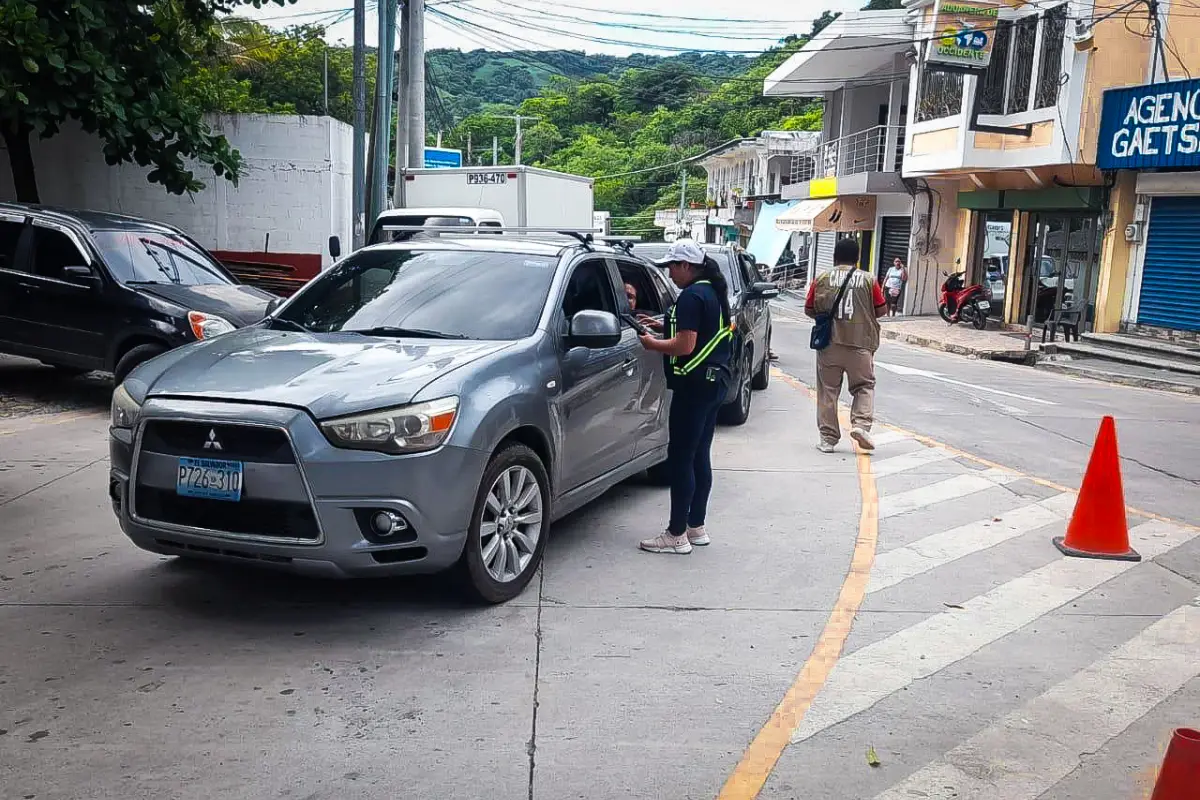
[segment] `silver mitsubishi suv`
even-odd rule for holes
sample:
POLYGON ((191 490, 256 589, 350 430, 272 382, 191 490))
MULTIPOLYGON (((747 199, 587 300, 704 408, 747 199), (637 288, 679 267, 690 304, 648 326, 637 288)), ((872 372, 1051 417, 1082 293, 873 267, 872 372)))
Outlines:
POLYGON ((622 251, 578 237, 429 235, 361 249, 305 286, 256 325, 170 351, 136 368, 114 393, 110 434, 110 495, 123 530, 137 546, 156 553, 260 565, 320 576, 377 576, 457 570, 477 599, 495 603, 514 598, 527 585, 542 559, 551 523, 636 473, 660 465, 666 457, 668 398, 660 357, 644 350, 624 316, 631 310, 622 283, 636 287, 640 313, 662 314, 677 292, 656 269, 622 251))

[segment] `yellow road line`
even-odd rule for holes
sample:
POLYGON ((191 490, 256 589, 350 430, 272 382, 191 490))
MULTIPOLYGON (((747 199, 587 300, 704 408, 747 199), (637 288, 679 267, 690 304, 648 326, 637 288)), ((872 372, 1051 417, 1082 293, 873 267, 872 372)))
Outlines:
MULTIPOLYGON (((859 528, 849 570, 829 618, 812 652, 795 680, 766 723, 753 740, 719 795, 719 800, 749 800, 758 796, 791 738, 839 659, 855 617, 864 599, 878 543, 878 496, 870 457, 855 444, 856 462, 862 501, 859 528)), ((791 386, 812 395, 807 386, 775 369, 775 374, 791 386)))

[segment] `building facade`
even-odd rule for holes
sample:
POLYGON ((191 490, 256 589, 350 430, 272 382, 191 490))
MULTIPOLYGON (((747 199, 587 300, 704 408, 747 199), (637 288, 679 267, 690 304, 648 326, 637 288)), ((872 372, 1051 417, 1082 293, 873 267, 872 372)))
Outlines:
MULTIPOLYGON (((909 15, 902 11, 845 13, 765 79, 765 96, 821 98, 825 108, 821 142, 814 159, 792 164, 789 184, 781 189, 781 197, 797 204, 779 216, 777 226, 796 235, 797 249, 807 250, 812 274, 832 266, 833 249, 838 237, 852 236, 860 240, 863 268, 882 274, 896 257, 908 264, 911 257, 914 195, 902 178, 907 134, 909 68, 905 53, 912 47, 913 31, 909 15)), ((904 304, 916 309, 919 292, 908 291, 904 304)))

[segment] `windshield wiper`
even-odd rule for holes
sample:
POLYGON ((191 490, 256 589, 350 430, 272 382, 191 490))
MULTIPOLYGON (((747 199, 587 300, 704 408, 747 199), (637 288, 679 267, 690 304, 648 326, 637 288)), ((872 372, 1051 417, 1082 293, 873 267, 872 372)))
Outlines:
POLYGON ((277 317, 267 319, 268 326, 273 328, 278 324, 284 325, 298 332, 311 333, 312 331, 300 323, 289 319, 277 317))
POLYGON ((164 282, 160 281, 133 280, 135 281, 125 281, 125 285, 133 286, 152 285, 164 285, 164 282))
POLYGON ((468 339, 464 334, 447 333, 425 329, 397 327, 391 326, 379 326, 371 328, 355 330, 345 330, 344 333, 355 333, 367 336, 390 336, 408 338, 455 339, 455 340, 468 339))

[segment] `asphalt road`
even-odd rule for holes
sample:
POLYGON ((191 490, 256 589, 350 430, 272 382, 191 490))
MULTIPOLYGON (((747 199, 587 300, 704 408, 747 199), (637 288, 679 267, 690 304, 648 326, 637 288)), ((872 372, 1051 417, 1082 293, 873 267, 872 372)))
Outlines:
POLYGON ((880 424, 878 452, 871 459, 816 452, 815 410, 804 388, 784 375, 811 376, 806 326, 780 312, 774 332, 779 369, 745 427, 720 429, 713 449, 717 475, 709 523, 715 544, 685 557, 640 554, 634 543, 663 524, 664 491, 632 481, 554 528, 542 573, 519 600, 499 608, 471 608, 438 578, 335 584, 164 558, 138 551, 121 535, 105 495, 107 460, 103 393, 22 365, 0 370, 0 394, 26 406, 0 423, 0 799, 163 798, 456 798, 847 799, 970 798, 1076 800, 1144 793, 1172 727, 1200 722, 1200 529, 1131 514, 1132 536, 1146 559, 1138 564, 1063 559, 1049 542, 1065 528, 1075 498, 1027 476, 1077 485, 1100 414, 1117 413, 1131 504, 1164 516, 1197 522, 1196 401, 884 345, 880 368, 879 417, 957 448, 953 451, 880 424), (30 392, 56 400, 47 414, 40 405, 30 392), (998 470, 959 451, 1012 468, 998 470))
MULTIPOLYGON (((1116 385, 1035 370, 1027 367, 926 350, 885 340, 876 358, 876 408, 877 418, 1032 475, 1077 488, 1080 484, 1103 415, 1112 415, 1116 421, 1127 502, 1131 505, 1195 524, 1200 523, 1200 398, 1116 385)), ((773 345, 780 358, 778 366, 811 386, 815 378, 814 354, 807 346, 809 327, 797 302, 778 303, 773 345)))

